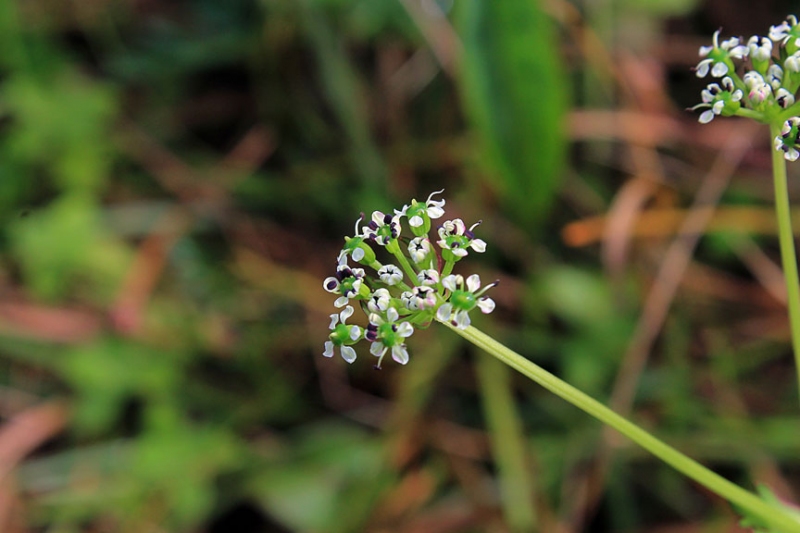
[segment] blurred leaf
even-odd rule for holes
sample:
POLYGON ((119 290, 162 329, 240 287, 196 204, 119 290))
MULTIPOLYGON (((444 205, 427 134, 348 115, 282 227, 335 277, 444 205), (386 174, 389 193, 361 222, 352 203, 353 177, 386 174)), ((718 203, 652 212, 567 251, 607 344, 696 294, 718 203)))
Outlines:
POLYGON ((290 457, 284 457, 255 480, 254 489, 265 507, 294 531, 325 532, 362 530, 357 525, 361 520, 359 508, 381 493, 381 477, 383 458, 379 440, 370 439, 362 432, 348 427, 323 423, 311 428, 299 438, 290 457), (372 498, 366 498, 363 490, 359 498, 353 498, 352 494, 359 486, 368 488, 372 498))
POLYGON ((182 374, 179 355, 115 339, 105 339, 90 345, 77 347, 62 357, 59 361, 64 377, 74 389, 78 400, 75 416, 75 422, 78 429, 94 434, 109 429, 119 415, 123 402, 135 396, 146 402, 156 402, 179 389, 179 380, 182 374))
POLYGON ((12 247, 21 265, 23 275, 34 295, 45 300, 57 300, 75 292, 79 292, 98 302, 106 302, 115 294, 130 264, 130 254, 125 246, 108 233, 102 222, 100 213, 93 200, 81 195, 62 196, 45 209, 37 209, 25 217, 15 220, 9 230, 12 247))
MULTIPOLYGON (((110 165, 112 149, 109 135, 110 123, 115 111, 115 96, 109 88, 88 80, 68 71, 57 74, 38 77, 15 75, 1 86, 0 101, 14 118, 14 124, 8 137, 9 149, 15 156, 30 164, 49 166, 57 184, 63 189, 73 191, 96 191, 105 183, 110 165)), ((55 68, 60 69, 56 58, 51 58, 55 68)))
POLYGON ((385 191, 386 167, 374 143, 369 129, 364 96, 357 74, 346 56, 341 37, 332 31, 326 19, 315 8, 305 7, 304 12, 307 25, 307 35, 314 48, 321 79, 330 105, 337 117, 348 139, 349 147, 357 171, 361 178, 362 194, 366 191, 385 191))
POLYGON ((477 0, 465 0, 458 6, 460 11, 459 26, 464 45, 464 59, 462 67, 462 90, 467 112, 480 137, 486 157, 504 200, 518 218, 528 225, 542 220, 554 197, 563 168, 565 153, 564 123, 568 105, 566 80, 551 23, 534 0, 511 0, 504 2, 485 2, 477 0))

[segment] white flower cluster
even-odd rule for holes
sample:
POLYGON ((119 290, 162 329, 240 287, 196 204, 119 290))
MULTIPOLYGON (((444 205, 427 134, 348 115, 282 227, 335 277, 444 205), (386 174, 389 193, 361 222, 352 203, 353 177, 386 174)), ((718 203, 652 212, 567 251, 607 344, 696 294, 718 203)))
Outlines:
POLYGON ((800 85, 800 27, 795 16, 790 14, 782 24, 770 27, 769 36, 753 36, 746 40, 741 37, 733 37, 719 42, 719 31, 714 33, 711 46, 700 47, 701 60, 695 68, 697 76, 703 78, 709 74, 722 80, 718 83, 710 83, 701 93, 702 102, 691 109, 703 109, 698 122, 708 123, 718 116, 747 116, 769 124, 782 124, 782 131, 774 140, 775 149, 783 152, 786 159, 792 161, 800 157, 797 147, 798 139, 798 121, 794 116, 800 112, 800 104, 795 105, 795 96, 800 85))
POLYGON ((446 220, 437 229, 438 239, 430 239, 431 220, 443 217, 445 201, 433 199, 442 190, 431 194, 425 202, 413 201, 391 214, 375 211, 367 224, 362 227, 364 214, 356 221, 354 236, 345 238, 345 245, 338 257, 335 275, 324 280, 323 288, 338 296, 333 305, 343 310, 331 315, 329 340, 325 344, 324 356, 332 357, 336 349, 349 364, 356 360, 356 351, 352 346, 363 340, 371 342, 369 352, 378 358, 376 365, 379 369, 384 356, 388 354, 398 363, 407 364, 409 356, 405 341, 417 329, 427 327, 435 319, 465 330, 470 324, 469 313, 476 308, 488 314, 496 307, 494 301, 483 294, 497 282, 482 287, 480 277, 476 274, 465 277, 451 273, 454 265, 471 251, 483 253, 487 244, 473 233, 479 222, 468 228, 461 219, 446 220), (354 313, 354 305, 359 305, 369 319, 365 328, 345 323, 354 313), (384 249, 394 262, 382 263, 377 259, 375 245, 384 249), (412 237, 402 237, 402 221, 405 217, 412 237), (375 272, 369 276, 365 268, 350 266, 350 260, 375 272))

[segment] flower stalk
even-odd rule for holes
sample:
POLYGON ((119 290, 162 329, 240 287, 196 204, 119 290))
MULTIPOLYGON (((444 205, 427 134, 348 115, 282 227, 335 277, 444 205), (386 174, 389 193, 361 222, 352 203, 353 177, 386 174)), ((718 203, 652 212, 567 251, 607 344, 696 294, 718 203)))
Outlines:
MULTIPOLYGON (((787 181, 786 160, 779 150, 774 150, 772 154, 772 161, 775 197, 775 206, 778 224, 781 255, 787 293, 787 299, 794 357, 798 383, 800 384, 800 281, 798 274, 797 259, 791 223, 790 209, 787 181)), ((771 135, 774 139, 780 135, 781 128, 780 124, 772 124, 770 128, 771 135)))
POLYGON ((758 518, 777 531, 788 533, 800 532, 800 523, 791 515, 780 508, 767 503, 754 494, 723 478, 665 443, 589 396, 500 343, 490 336, 472 326, 461 329, 443 320, 440 322, 473 344, 563 399, 569 402, 630 439, 680 472, 701 484, 713 492, 758 518))

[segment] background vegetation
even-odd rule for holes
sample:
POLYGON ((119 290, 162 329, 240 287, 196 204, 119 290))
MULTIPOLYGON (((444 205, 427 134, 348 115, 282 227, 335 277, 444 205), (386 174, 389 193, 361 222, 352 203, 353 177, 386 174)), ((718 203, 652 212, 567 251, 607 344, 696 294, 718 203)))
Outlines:
POLYGON ((603 428, 583 413, 487 360, 443 328, 433 327, 412 337, 410 365, 375 371, 366 352, 351 366, 321 357, 333 299, 321 286, 359 212, 392 208, 445 187, 449 215, 478 221, 489 250, 462 267, 502 282, 493 292, 499 308, 479 326, 729 478, 750 488, 759 482, 794 502, 800 485, 797 400, 776 244, 766 128, 721 118, 702 128, 685 108, 698 103, 704 83, 692 74, 699 47, 721 26, 725 35, 764 34, 791 11, 788 2, 612 1, 346 0, 0 1, 0 413, 0 530, 12 532, 470 532, 474 531, 619 532, 737 531, 737 516, 725 504, 603 428))

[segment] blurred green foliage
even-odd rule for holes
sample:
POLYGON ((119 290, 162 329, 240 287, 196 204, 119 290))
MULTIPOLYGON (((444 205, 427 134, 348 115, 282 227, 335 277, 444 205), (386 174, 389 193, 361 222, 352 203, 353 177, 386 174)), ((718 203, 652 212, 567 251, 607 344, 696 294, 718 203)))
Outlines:
MULTIPOLYGON (((359 212, 396 207, 444 187, 450 213, 476 222, 489 251, 464 267, 498 279, 496 314, 475 320, 498 338, 597 397, 608 397, 666 239, 637 240, 624 273, 613 279, 601 268, 596 247, 569 247, 558 233, 568 221, 607 214, 627 173, 629 140, 576 136, 569 114, 582 106, 636 112, 627 83, 580 47, 574 35, 602 36, 623 17, 645 22, 653 40, 666 39, 667 16, 689 15, 694 2, 588 3, 373 0, 233 0, 60 3, 36 0, 0 2, 0 359, 0 413, 9 423, 0 428, 0 453, 13 473, 2 480, 0 531, 238 531, 584 531, 646 531, 669 522, 733 523, 728 509, 637 450, 621 445, 608 463, 600 464, 601 428, 582 413, 502 370, 474 367, 474 352, 437 327, 414 334, 409 367, 373 371, 368 353, 345 371, 341 361, 321 358, 332 298, 320 288, 359 212), (40 406, 64 407, 55 420, 42 416, 40 406), (591 501, 593 483, 608 488, 591 501)), ((683 450, 743 482, 754 471, 773 483, 797 484, 796 399, 780 333, 782 310, 742 273, 734 252, 717 253, 704 249, 720 287, 680 293, 640 384, 634 417, 683 450), (753 296, 730 302, 731 286, 753 296)), ((672 170, 709 164, 691 138, 652 151, 672 170)), ((674 209, 688 204, 699 183, 669 175, 652 202, 674 209)), ((752 179, 731 193, 743 206, 767 195, 763 182, 752 179)), ((662 57, 678 73, 689 68, 662 57)))

